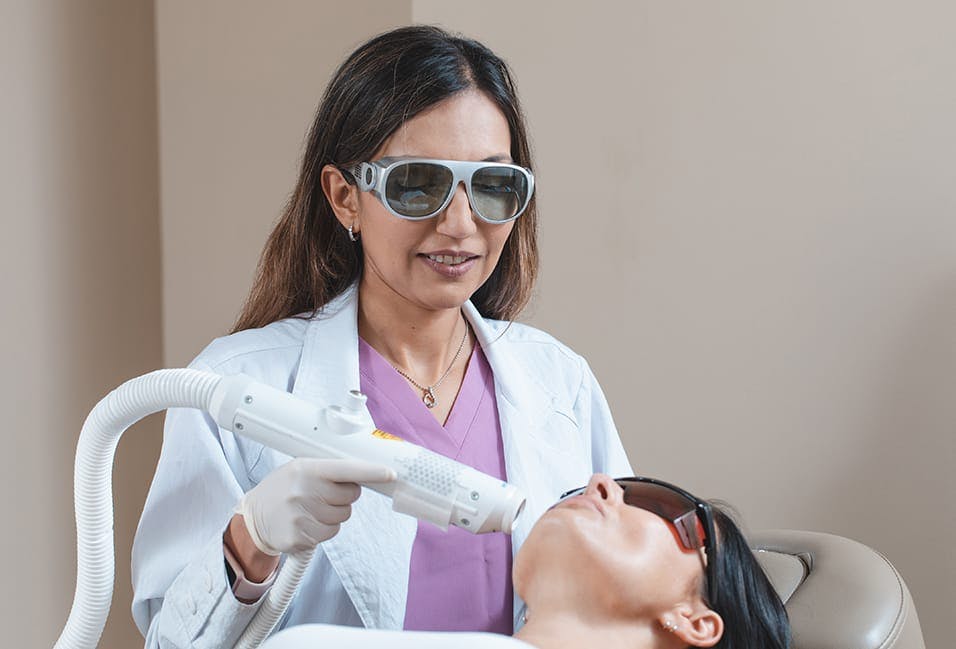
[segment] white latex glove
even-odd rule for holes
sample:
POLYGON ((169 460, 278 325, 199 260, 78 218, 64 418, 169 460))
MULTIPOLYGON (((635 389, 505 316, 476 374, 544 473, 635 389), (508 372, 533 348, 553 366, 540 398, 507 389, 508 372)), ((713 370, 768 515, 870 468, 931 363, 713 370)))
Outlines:
POLYGON ((319 543, 334 536, 351 513, 351 505, 361 494, 359 483, 379 483, 393 481, 397 477, 393 470, 385 466, 352 459, 295 458, 271 473, 238 501, 236 511, 242 515, 247 529, 255 545, 265 554, 295 553, 313 548, 319 543))

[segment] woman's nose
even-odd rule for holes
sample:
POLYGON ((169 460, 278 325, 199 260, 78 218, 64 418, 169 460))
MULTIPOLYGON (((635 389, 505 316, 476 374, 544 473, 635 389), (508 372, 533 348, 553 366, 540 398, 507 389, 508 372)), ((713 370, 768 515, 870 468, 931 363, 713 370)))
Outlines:
POLYGON ((476 230, 476 225, 467 193, 463 183, 459 183, 455 189, 452 199, 447 207, 438 217, 437 232, 458 239, 464 238, 473 234, 476 230))
POLYGON ((615 502, 622 502, 623 490, 610 476, 600 473, 596 473, 591 476, 585 491, 586 494, 599 497, 604 501, 615 502))

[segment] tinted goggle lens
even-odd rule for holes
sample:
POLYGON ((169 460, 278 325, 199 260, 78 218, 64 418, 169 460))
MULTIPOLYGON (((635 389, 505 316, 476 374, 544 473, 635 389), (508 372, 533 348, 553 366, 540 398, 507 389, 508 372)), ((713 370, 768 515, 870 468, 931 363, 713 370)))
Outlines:
MULTIPOLYGON (((623 479, 614 480, 623 490, 623 500, 626 504, 640 508, 655 514, 673 524, 684 548, 691 550, 705 547, 706 537, 703 523, 697 513, 697 507, 694 500, 667 486, 651 482, 623 479)), ((561 499, 582 494, 588 488, 582 487, 562 495, 561 499)))
POLYGON ((697 509, 694 501, 667 487, 653 483, 618 480, 617 484, 624 489, 624 502, 656 514, 672 523, 675 527, 685 549, 697 549, 705 546, 705 534, 702 523, 697 515, 697 509))
POLYGON ((385 191, 385 198, 392 209, 402 215, 412 217, 421 217, 426 216, 438 210, 448 196, 453 180, 453 173, 446 167, 429 163, 405 163, 392 168, 386 178, 385 191))
POLYGON ((526 176, 518 170, 501 166, 489 166, 477 170, 473 175, 471 181, 471 190, 474 203, 474 209, 487 219, 494 220, 506 220, 512 218, 525 205, 528 195, 528 184, 526 176))
MULTIPOLYGON (((433 215, 441 208, 454 188, 455 176, 451 169, 440 164, 427 162, 409 162, 392 166, 385 180, 384 197, 389 207, 400 215, 413 218, 420 218, 433 215)), ((530 189, 527 174, 521 170, 503 165, 489 164, 475 169, 468 180, 468 192, 472 208, 483 218, 490 221, 507 221, 519 214, 528 201, 530 189)))

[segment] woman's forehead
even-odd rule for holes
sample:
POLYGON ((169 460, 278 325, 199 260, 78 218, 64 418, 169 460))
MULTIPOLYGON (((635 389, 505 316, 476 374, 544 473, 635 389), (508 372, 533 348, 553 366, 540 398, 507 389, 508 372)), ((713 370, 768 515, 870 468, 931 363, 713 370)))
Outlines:
POLYGON ((384 143, 377 157, 394 156, 411 156, 444 159, 479 161, 493 159, 510 162, 511 133, 506 118, 497 106, 483 93, 471 91, 456 95, 437 104, 403 123, 384 143))

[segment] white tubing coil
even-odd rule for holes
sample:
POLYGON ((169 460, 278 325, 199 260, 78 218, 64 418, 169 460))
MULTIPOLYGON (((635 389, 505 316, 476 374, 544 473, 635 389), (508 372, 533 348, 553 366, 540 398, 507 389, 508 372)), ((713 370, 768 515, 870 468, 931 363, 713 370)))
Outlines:
MULTIPOLYGON (((128 427, 145 416, 172 407, 188 407, 208 410, 211 397, 220 380, 220 375, 189 369, 170 369, 155 371, 123 383, 100 401, 89 414, 80 433, 75 463, 74 486, 78 547, 78 566, 75 596, 67 623, 53 649, 94 649, 100 638, 110 609, 114 580, 112 473, 113 458, 119 438, 128 427)), ((237 646, 251 649, 261 643, 284 612, 312 556, 310 552, 287 560, 277 579, 277 583, 243 634, 237 646)))
POLYGON ((253 649, 261 644, 270 633, 285 611, 294 595, 298 585, 312 558, 315 550, 308 550, 298 554, 288 557, 277 577, 276 582, 266 597, 256 615, 244 631, 242 635, 235 645, 235 649, 253 649))

